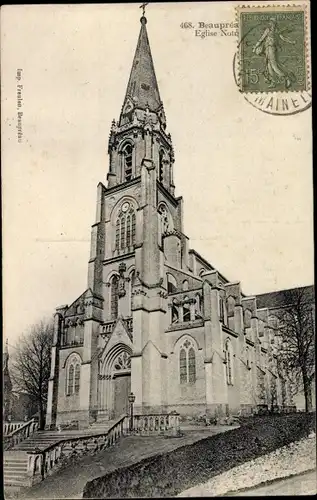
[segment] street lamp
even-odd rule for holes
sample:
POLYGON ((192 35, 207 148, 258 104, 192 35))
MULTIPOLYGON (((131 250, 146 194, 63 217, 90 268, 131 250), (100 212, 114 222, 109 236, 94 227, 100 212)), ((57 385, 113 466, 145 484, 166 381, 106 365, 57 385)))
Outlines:
POLYGON ((128 397, 128 400, 130 404, 130 422, 129 429, 131 433, 133 430, 133 405, 135 401, 135 395, 131 392, 128 397))

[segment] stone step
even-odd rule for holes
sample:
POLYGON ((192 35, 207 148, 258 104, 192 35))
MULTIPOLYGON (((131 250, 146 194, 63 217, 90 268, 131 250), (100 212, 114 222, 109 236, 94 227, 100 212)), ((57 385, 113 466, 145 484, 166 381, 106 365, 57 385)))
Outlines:
POLYGON ((3 455, 3 477, 5 486, 16 486, 20 487, 28 485, 27 469, 28 457, 26 453, 18 451, 15 452, 10 450, 11 451, 5 451, 3 455))
POLYGON ((7 463, 9 465, 18 465, 16 466, 22 465, 26 463, 26 457, 24 458, 18 458, 16 459, 9 457, 4 456, 4 463, 7 463))
POLYGON ((4 466, 5 466, 7 470, 14 471, 26 471, 27 469, 27 464, 25 463, 18 464, 16 463, 4 462, 4 466))
POLYGON ((4 484, 7 485, 22 485, 20 486, 27 485, 28 483, 28 479, 26 475, 22 477, 23 476, 17 477, 11 477, 4 474, 4 484))
POLYGON ((105 423, 101 422, 96 422, 89 427, 89 428, 78 431, 79 430, 61 431, 39 431, 33 434, 33 435, 17 444, 13 447, 12 451, 29 451, 38 448, 41 450, 54 444, 60 441, 74 438, 85 437, 89 438, 95 436, 105 433, 115 422, 107 420, 105 423))
POLYGON ((4 473, 4 477, 7 478, 18 478, 18 479, 26 476, 27 472, 26 470, 21 472, 22 471, 13 471, 9 469, 7 471, 5 468, 4 473))
POLYGON ((20 479, 14 478, 8 478, 4 477, 4 486, 21 486, 19 487, 28 486, 29 484, 28 479, 27 477, 23 478, 18 478, 20 479))

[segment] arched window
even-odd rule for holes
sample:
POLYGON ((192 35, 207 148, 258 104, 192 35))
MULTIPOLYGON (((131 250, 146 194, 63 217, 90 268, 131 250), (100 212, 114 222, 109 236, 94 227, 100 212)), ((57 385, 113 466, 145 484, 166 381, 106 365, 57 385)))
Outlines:
POLYGON ((132 315, 132 307, 133 297, 132 293, 135 276, 135 270, 133 269, 130 274, 129 279, 130 277, 129 286, 129 305, 130 315, 132 315))
POLYGON ((172 224, 170 215, 165 205, 164 204, 160 204, 158 208, 159 217, 160 229, 160 233, 162 237, 164 235, 171 231, 172 227, 172 224))
POLYGON ((227 309, 229 317, 234 315, 235 301, 234 297, 230 296, 229 296, 227 300, 227 309))
POLYGON ((219 297, 219 318, 221 322, 224 322, 224 302, 222 297, 219 297))
POLYGON ((72 364, 70 364, 68 370, 68 378, 67 391, 67 395, 71 395, 73 393, 74 375, 74 365, 72 364))
POLYGON ((124 181, 128 181, 132 179, 132 158, 133 148, 132 146, 129 142, 122 150, 124 166, 124 181))
POLYGON ((118 283, 119 279, 117 275, 114 275, 111 280, 111 306, 110 304, 111 310, 111 317, 112 319, 116 319, 118 315, 118 283))
POLYGON ((80 385, 80 366, 78 362, 75 367, 75 375, 74 390, 75 394, 77 394, 79 393, 80 385))
POLYGON ((227 384, 229 385, 233 385, 233 356, 231 343, 229 339, 228 339, 225 344, 225 352, 226 370, 226 374, 227 384))
POLYGON ((172 303, 172 324, 177 323, 179 320, 179 315, 178 306, 175 300, 175 298, 172 303))
POLYGON ((73 355, 69 358, 66 370, 66 394, 68 395, 79 394, 80 386, 80 374, 81 366, 78 355, 73 355))
POLYGON ((199 272, 199 277, 203 277, 201 276, 205 273, 205 269, 203 268, 201 268, 199 272))
POLYGON ((180 378, 180 383, 182 384, 189 383, 193 384, 196 380, 196 357, 194 348, 192 343, 187 338, 181 346, 179 356, 180 378))
POLYGON ((196 365, 195 352, 193 348, 191 347, 188 352, 188 379, 189 383, 191 383, 195 382, 196 378, 196 365))
POLYGON ((252 314, 250 310, 248 309, 246 309, 244 313, 244 324, 245 328, 249 328, 251 326, 251 322, 252 314))
POLYGON ((162 150, 160 150, 159 155, 159 181, 162 182, 163 182, 164 176, 164 159, 163 161, 164 155, 164 151, 162 150))
POLYGON ((177 291, 177 284, 176 280, 173 275, 172 275, 168 273, 167 276, 167 283, 168 293, 173 293, 177 291))
POLYGON ((182 348, 180 351, 180 384, 187 383, 187 355, 186 350, 182 348))
POLYGON ((135 211, 131 206, 129 202, 124 202, 122 206, 117 218, 116 223, 116 249, 129 251, 133 247, 135 243, 135 227, 136 223, 135 216, 135 211))
POLYGON ((270 317, 269 315, 269 319, 268 317, 270 327, 274 329, 278 329, 278 320, 277 316, 273 315, 271 315, 270 317))
POLYGON ((250 350, 248 346, 246 348, 246 362, 247 368, 251 368, 250 352, 250 350))
POLYGON ((131 359, 128 353, 126 352, 122 352, 124 353, 119 354, 114 363, 114 369, 117 371, 131 370, 131 359))
POLYGON ((183 291, 187 291, 189 289, 189 285, 188 280, 184 280, 183 283, 183 291))
POLYGON ((185 302, 188 301, 188 297, 186 297, 184 298, 183 307, 183 321, 186 322, 190 321, 190 306, 189 302, 185 302))
POLYGON ((202 299, 201 295, 197 293, 195 299, 195 318, 198 319, 202 317, 202 299))

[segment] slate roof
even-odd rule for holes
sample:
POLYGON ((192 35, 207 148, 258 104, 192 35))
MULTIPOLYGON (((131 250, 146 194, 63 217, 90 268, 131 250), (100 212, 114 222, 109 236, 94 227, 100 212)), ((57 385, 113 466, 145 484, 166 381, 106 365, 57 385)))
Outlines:
POLYGON ((257 309, 264 308, 279 308, 285 306, 285 292, 290 292, 297 289, 297 288, 305 290, 312 295, 312 300, 314 300, 314 285, 309 286, 293 288, 293 289, 282 290, 256 295, 257 305, 257 309))
POLYGON ((154 112, 158 110, 162 105, 152 57, 146 27, 146 20, 143 16, 141 19, 141 27, 135 54, 130 75, 123 107, 124 108, 128 100, 132 100, 135 106, 145 110, 148 105, 149 110, 154 112))

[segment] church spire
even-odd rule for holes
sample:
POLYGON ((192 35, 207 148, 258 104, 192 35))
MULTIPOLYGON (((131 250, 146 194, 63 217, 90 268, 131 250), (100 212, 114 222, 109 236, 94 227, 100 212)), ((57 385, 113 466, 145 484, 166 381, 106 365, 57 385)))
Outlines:
POLYGON ((122 116, 129 112, 133 107, 146 110, 148 107, 149 111, 156 112, 161 108, 162 104, 160 97, 150 46, 146 27, 147 21, 143 11, 143 14, 140 20, 141 26, 138 41, 130 75, 127 88, 121 115, 120 122, 122 121, 122 116))
POLYGON ((140 20, 141 24, 139 36, 119 121, 112 121, 108 144, 109 164, 109 171, 107 175, 108 188, 131 181, 135 178, 140 177, 144 158, 153 164, 156 171, 156 178, 165 189, 174 194, 173 170, 174 156, 171 137, 166 128, 166 118, 158 87, 147 31, 147 20, 144 14, 145 4, 142 4, 143 14, 140 20))

